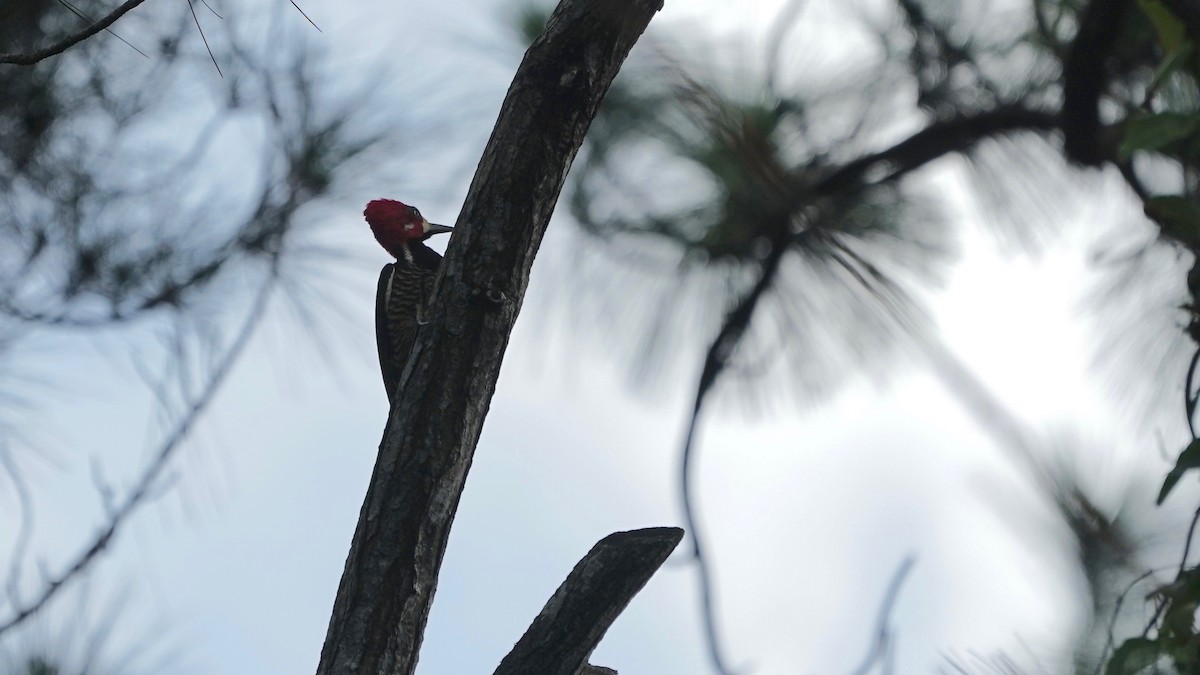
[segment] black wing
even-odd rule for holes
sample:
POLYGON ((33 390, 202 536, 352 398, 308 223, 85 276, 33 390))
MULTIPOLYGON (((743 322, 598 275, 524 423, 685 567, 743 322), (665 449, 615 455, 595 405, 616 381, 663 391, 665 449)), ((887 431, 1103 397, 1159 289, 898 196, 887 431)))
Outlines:
POLYGON ((402 365, 394 357, 394 337, 391 333, 391 325, 388 314, 388 305, 394 281, 395 264, 389 263, 382 268, 377 285, 377 292, 375 316, 377 347, 381 372, 389 403, 395 395, 402 371, 402 365))
POLYGON ((396 393, 397 387, 413 346, 418 327, 427 320, 427 307, 442 256, 418 243, 408 245, 412 260, 400 259, 383 267, 377 287, 376 314, 376 333, 381 371, 390 403, 396 393))

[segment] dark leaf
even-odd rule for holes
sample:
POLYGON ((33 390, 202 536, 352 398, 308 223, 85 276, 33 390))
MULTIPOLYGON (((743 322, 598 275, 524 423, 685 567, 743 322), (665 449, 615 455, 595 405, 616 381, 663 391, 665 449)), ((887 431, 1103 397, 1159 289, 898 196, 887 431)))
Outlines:
POLYGON ((1174 468, 1167 474, 1157 499, 1157 504, 1161 505, 1165 499, 1181 478, 1188 470, 1200 468, 1200 439, 1194 439, 1181 453, 1174 468))
POLYGON ((1160 649, 1156 641, 1139 637, 1126 640, 1113 654, 1105 670, 1105 675, 1132 675, 1155 663, 1159 659, 1160 649))
POLYGON ((1182 22, 1165 5, 1161 0, 1139 0, 1138 4, 1141 10, 1147 15, 1154 27, 1160 46, 1168 53, 1178 51, 1186 39, 1186 30, 1182 22))
POLYGON ((1162 113, 1138 115, 1126 121, 1124 137, 1119 149, 1119 157, 1124 160, 1131 157, 1134 152, 1160 150, 1173 143, 1193 135, 1200 124, 1200 117, 1178 113, 1164 112, 1162 113))
POLYGON ((1159 225, 1165 235, 1185 244, 1200 243, 1200 207, 1192 200, 1183 196, 1166 195, 1152 198, 1146 201, 1144 207, 1145 214, 1159 225))

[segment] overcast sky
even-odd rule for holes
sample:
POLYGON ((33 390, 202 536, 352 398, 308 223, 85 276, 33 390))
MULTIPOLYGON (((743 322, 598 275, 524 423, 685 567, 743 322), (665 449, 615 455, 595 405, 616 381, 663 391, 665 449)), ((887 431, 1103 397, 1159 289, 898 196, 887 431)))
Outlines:
MULTIPOLYGON (((1052 671, 1062 666, 1083 608, 1083 583, 1073 570, 1071 540, 1023 472, 932 373, 914 363, 881 383, 865 376, 822 405, 800 410, 781 404, 765 415, 715 414, 702 421, 697 479, 700 515, 713 553, 724 645, 734 664, 764 674, 850 672, 866 654, 884 588, 906 555, 917 559, 894 610, 899 673, 932 672, 951 654, 1007 652, 1052 671)), ((87 582, 94 615, 124 596, 113 648, 162 638, 171 648, 165 673, 286 675, 313 671, 387 411, 377 369, 371 317, 375 278, 387 255, 376 248, 361 217, 361 202, 383 196, 413 201, 434 221, 454 221, 469 173, 452 167, 423 172, 393 194, 353 194, 326 226, 362 256, 336 279, 352 300, 333 334, 333 360, 295 333, 295 322, 278 302, 176 465, 172 490, 137 515, 87 582)), ((421 673, 452 675, 491 671, 578 559, 605 534, 644 526, 680 525, 676 455, 695 372, 652 396, 631 388, 626 368, 543 318, 563 309, 552 289, 578 239, 564 220, 555 219, 539 257, 456 520, 421 658, 421 673)), ((1111 195, 1118 183, 1095 181, 1088 189, 1108 193, 1104 215, 1080 206, 1064 234, 1033 255, 989 237, 964 198, 960 162, 952 158, 935 166, 929 178, 954 204, 964 252, 946 287, 929 298, 947 343, 1030 428, 1073 438, 1090 453, 1072 459, 1114 495, 1132 461, 1164 471, 1155 437, 1090 372, 1096 353, 1080 308, 1092 277, 1087 262, 1097 218, 1130 219, 1136 210, 1111 195)), ((52 571, 94 529, 98 508, 89 457, 100 457, 106 479, 121 486, 155 444, 158 427, 149 395, 130 378, 128 348, 114 357, 105 342, 69 356, 50 338, 33 352, 49 381, 88 383, 37 417, 61 464, 38 470, 37 544, 52 571)), ((464 157, 477 157, 519 56, 499 26, 497 4, 450 0, 429 8, 383 1, 307 7, 332 64, 367 63, 396 53, 396 71, 470 72, 433 96, 441 101, 474 92, 463 108, 478 116, 456 137, 464 157)), ((626 674, 706 672, 693 570, 668 563, 622 615, 592 660, 626 674)), ((753 31, 780 3, 751 3, 759 13, 668 0, 656 27, 701 25, 755 44, 753 31)), ((79 613, 73 600, 59 603, 28 639, 49 641, 57 621, 79 613)), ((4 547, 16 525, 0 512, 4 547)), ((1135 494, 1147 501, 1153 472, 1135 494)), ((816 2, 812 22, 830 13, 816 2)))

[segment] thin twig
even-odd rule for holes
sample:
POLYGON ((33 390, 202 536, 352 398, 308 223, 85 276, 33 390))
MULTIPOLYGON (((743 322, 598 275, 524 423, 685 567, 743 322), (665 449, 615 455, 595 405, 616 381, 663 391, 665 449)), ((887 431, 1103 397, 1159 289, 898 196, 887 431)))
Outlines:
POLYGON ((165 440, 153 459, 144 469, 134 488, 127 494, 123 502, 112 511, 107 524, 66 570, 56 577, 47 580, 40 595, 0 625, 0 635, 17 626, 37 612, 71 581, 77 578, 104 550, 131 513, 147 499, 170 460, 186 438, 202 413, 212 401, 245 348, 262 318, 274 284, 273 276, 264 283, 246 319, 235 338, 217 364, 203 390, 190 407, 174 430, 165 440))
POLYGON ((890 650, 891 634, 889 627, 889 620, 903 583, 915 563, 915 558, 910 554, 901 563, 894 574, 888 586, 881 604, 876 623, 875 639, 871 649, 860 666, 853 671, 856 675, 866 675, 874 664, 885 657, 890 650))
POLYGON ((686 530, 692 539, 691 555, 696 563, 700 584, 704 623, 711 659, 717 672, 726 675, 732 672, 721 650, 716 624, 715 593, 694 508, 691 485, 694 439, 700 414, 704 401, 726 366, 730 357, 747 328, 762 295, 774 280, 787 247, 783 242, 776 242, 767 258, 763 263, 761 276, 755 285, 728 315, 721 329, 706 355, 683 445, 680 482, 686 530))
POLYGON ((128 0, 104 17, 81 30, 48 47, 28 53, 10 53, 0 54, 0 64, 33 65, 51 56, 57 55, 88 38, 106 29, 129 11, 143 3, 146 0, 128 0))
POLYGON ((13 545, 8 571, 6 592, 9 603, 15 608, 18 604, 18 588, 21 575, 21 567, 30 542, 33 524, 33 502, 32 497, 6 442, 0 441, 0 461, 9 475, 14 487, 20 513, 20 524, 13 545))
POLYGON ((1186 373, 1184 394, 1185 400, 1185 412, 1190 435, 1194 440, 1197 436, 1194 424, 1194 420, 1197 403, 1200 393, 1193 394, 1194 382, 1195 375, 1197 371, 1197 366, 1200 361, 1200 349, 1197 349, 1190 362, 1186 373))
MULTIPOLYGON (((976 55, 971 53, 969 41, 959 45, 944 28, 928 17, 921 3, 913 0, 898 0, 897 4, 909 30, 915 38, 913 52, 922 53, 923 36, 932 37, 937 53, 932 55, 931 61, 943 63, 948 66, 941 79, 945 79, 961 65, 965 65, 973 72, 977 86, 989 94, 994 101, 1001 97, 996 87, 986 76, 979 64, 976 55)), ((922 91, 919 95, 918 101, 924 101, 926 92, 922 91)), ((923 53, 920 58, 925 58, 923 53)))
POLYGON ((1118 596, 1113 609, 1108 628, 1107 642, 1094 671, 1094 675, 1099 675, 1103 669, 1107 658, 1107 653, 1115 648, 1115 626, 1125 599, 1127 596, 1137 584, 1155 574, 1155 570, 1148 570, 1131 581, 1123 591, 1118 596))
POLYGON ((1194 533, 1196 529, 1198 521, 1200 521, 1200 508, 1198 508, 1193 517, 1187 532, 1183 553, 1177 573, 1177 577, 1181 577, 1186 568, 1194 533))
POLYGON ((1157 603, 1157 605, 1154 613, 1147 623, 1142 632, 1141 637, 1145 638, 1149 636, 1150 631, 1154 628, 1163 612, 1169 603, 1168 600, 1160 598, 1157 603))

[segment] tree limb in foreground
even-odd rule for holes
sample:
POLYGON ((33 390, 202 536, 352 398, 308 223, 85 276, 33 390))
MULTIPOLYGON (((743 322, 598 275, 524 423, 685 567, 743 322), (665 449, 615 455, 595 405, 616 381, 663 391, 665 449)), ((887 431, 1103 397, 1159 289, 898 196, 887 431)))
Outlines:
POLYGON ((605 92, 629 51, 662 3, 658 0, 563 0, 526 54, 509 89, 460 214, 435 289, 429 324, 420 329, 398 390, 341 579, 317 673, 323 675, 350 673, 404 675, 413 674, 452 522, 499 373, 501 361, 527 286, 532 263, 571 163, 605 92))
POLYGON ((494 675, 572 675, 605 671, 585 663, 607 630, 636 594, 659 568, 682 539, 683 529, 660 527, 611 534, 598 542, 576 566, 552 596, 526 632, 497 668, 494 675))
POLYGON ((27 65, 33 65, 45 59, 62 53, 71 47, 85 40, 106 29, 128 12, 144 2, 146 0, 128 0, 103 17, 77 32, 70 35, 56 43, 35 51, 27 53, 0 53, 0 64, 27 65))

